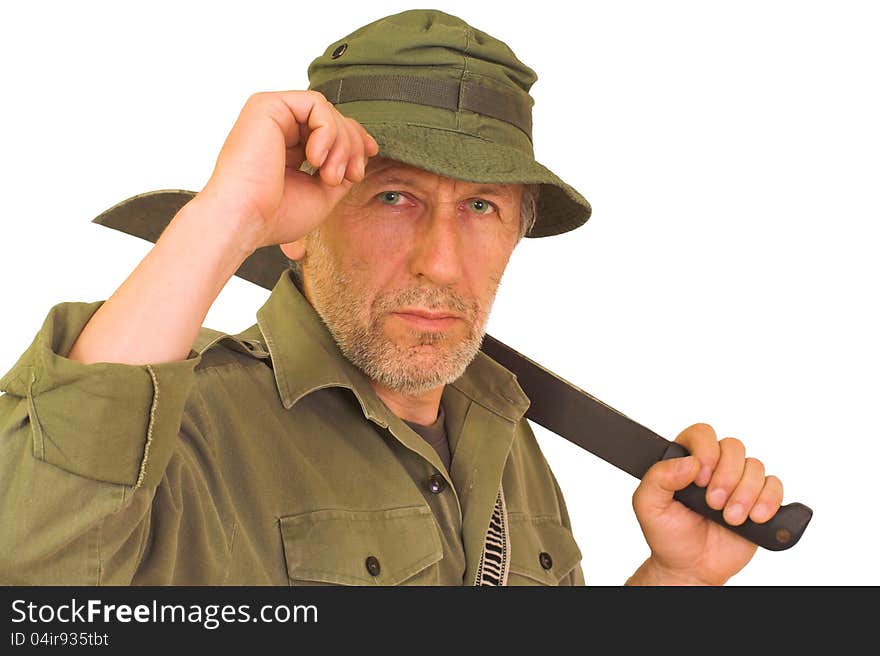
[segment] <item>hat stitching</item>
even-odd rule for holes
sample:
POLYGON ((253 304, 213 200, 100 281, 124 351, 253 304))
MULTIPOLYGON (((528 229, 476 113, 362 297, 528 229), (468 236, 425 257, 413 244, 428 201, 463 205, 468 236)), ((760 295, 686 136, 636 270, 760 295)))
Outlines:
POLYGON ((470 44, 470 34, 468 28, 464 28, 465 43, 463 55, 463 66, 459 80, 458 107, 456 111, 456 127, 459 132, 461 129, 461 111, 463 87, 463 83, 468 71, 468 56, 470 44))
MULTIPOLYGON (((448 132, 469 136, 493 145, 500 145, 492 141, 481 135, 472 133, 464 129, 454 129, 439 127, 435 125, 431 125, 414 122, 406 122, 408 126, 425 128, 430 130, 448 132)), ((360 124, 365 127, 376 125, 388 125, 394 127, 398 125, 396 122, 376 121, 364 121, 360 124)), ((490 117, 486 117, 495 120, 501 120, 490 117)), ((511 145, 507 147, 513 148, 511 145)))

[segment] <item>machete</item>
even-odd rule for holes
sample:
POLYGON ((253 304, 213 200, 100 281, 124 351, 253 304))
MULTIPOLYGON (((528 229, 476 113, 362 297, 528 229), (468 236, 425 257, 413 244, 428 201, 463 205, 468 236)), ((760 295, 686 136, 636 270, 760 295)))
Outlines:
MULTIPOLYGON (((639 479, 659 460, 689 455, 680 444, 665 439, 494 338, 486 333, 480 348, 485 354, 513 373, 530 402, 525 417, 639 479)), ((728 525, 720 512, 707 506, 704 488, 692 484, 674 495, 684 505, 762 547, 774 551, 785 550, 798 542, 812 516, 812 509, 796 501, 782 506, 769 521, 759 524, 748 519, 740 525, 728 525)), ((91 221, 155 243, 176 213, 194 196, 195 192, 183 190, 160 190, 136 195, 113 206, 91 221)), ((258 249, 242 263, 235 275, 271 291, 290 261, 276 245, 258 249)))

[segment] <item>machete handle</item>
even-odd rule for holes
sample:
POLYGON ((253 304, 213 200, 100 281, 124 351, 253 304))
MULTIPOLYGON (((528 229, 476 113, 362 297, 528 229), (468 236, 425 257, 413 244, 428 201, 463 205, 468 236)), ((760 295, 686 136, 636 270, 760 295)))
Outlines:
MULTIPOLYGON (((788 549, 798 542, 812 517, 813 511, 803 504, 796 502, 781 506, 769 521, 762 523, 756 523, 749 519, 736 527, 725 522, 721 511, 711 508, 706 502, 706 488, 691 484, 687 488, 675 492, 674 498, 692 510, 710 519, 758 545, 769 550, 778 551, 788 549)), ((688 451, 678 443, 671 442, 662 459, 663 460, 690 455, 688 451)))

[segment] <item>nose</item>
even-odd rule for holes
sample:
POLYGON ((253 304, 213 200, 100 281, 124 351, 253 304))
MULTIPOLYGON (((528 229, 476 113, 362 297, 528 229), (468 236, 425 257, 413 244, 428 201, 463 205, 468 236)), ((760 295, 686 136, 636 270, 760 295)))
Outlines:
POLYGON ((456 218, 457 207, 454 201, 436 203, 423 222, 416 236, 410 263, 411 273, 415 276, 430 282, 437 286, 444 286, 454 284, 460 279, 462 272, 462 260, 461 236, 456 218))

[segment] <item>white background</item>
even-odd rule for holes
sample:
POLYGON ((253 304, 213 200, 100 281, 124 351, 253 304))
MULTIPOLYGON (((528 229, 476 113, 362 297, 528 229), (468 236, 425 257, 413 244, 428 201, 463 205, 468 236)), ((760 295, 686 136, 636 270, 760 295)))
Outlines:
MULTIPOLYGON (((670 440, 694 421, 708 421, 721 436, 735 435, 785 483, 785 502, 801 501, 816 513, 799 545, 782 553, 761 550, 730 585, 880 585, 877 557, 878 367, 877 265, 880 140, 877 70, 880 54, 878 11, 868 2, 436 2, 432 4, 505 41, 540 77, 533 89, 536 157, 587 196, 595 210, 587 225, 564 236, 524 241, 509 265, 487 331, 670 440)), ((163 188, 201 189, 240 107, 253 91, 306 88, 306 67, 326 46, 369 21, 413 7, 399 2, 149 2, 32 2, 0 8, 2 83, 0 110, 0 258, 3 270, 0 371, 5 373, 31 341, 52 304, 107 299, 152 245, 90 222, 98 213, 132 194, 163 188)), ((648 554, 629 504, 636 480, 538 426, 535 431, 567 498, 588 584, 619 585, 648 554)), ((204 325, 234 333, 250 325, 269 292, 234 277, 215 302, 204 325)))

